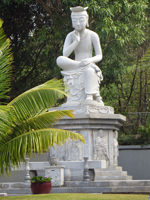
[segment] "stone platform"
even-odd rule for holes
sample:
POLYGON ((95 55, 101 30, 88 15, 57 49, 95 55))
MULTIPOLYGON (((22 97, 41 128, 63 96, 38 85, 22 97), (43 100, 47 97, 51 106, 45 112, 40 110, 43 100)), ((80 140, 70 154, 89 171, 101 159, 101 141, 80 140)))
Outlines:
MULTIPOLYGON (((118 193, 127 194, 149 194, 150 192, 150 180, 113 180, 111 181, 91 181, 87 182, 79 181, 67 181, 65 182, 65 186, 61 187, 52 187, 52 189, 51 193, 94 193, 113 194, 120 194, 118 193)), ((30 183, 16 182, 14 183, 0 183, 0 193, 7 193, 8 196, 14 196, 31 195, 30 183)))
POLYGON ((70 141, 62 146, 56 146, 50 149, 50 157, 58 157, 59 161, 63 162, 66 161, 72 162, 76 161, 83 162, 83 157, 88 157, 88 160, 95 162, 92 168, 96 169, 96 163, 98 161, 104 160, 106 163, 106 168, 110 166, 117 166, 118 162, 117 160, 118 154, 117 132, 122 125, 126 118, 119 114, 113 114, 113 108, 104 106, 102 107, 87 106, 83 107, 76 108, 75 112, 75 116, 72 120, 72 118, 65 117, 57 122, 54 127, 59 129, 63 129, 78 133, 84 136, 85 140, 85 145, 80 141, 70 141))

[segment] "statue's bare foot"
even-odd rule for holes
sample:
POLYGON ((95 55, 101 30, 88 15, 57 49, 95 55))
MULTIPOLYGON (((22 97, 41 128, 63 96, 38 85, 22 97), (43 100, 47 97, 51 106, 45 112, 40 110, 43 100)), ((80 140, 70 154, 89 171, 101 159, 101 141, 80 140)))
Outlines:
POLYGON ((102 98, 101 96, 97 96, 96 99, 97 102, 102 103, 103 103, 102 98))
POLYGON ((93 100, 93 95, 91 95, 87 94, 87 96, 86 100, 93 100))

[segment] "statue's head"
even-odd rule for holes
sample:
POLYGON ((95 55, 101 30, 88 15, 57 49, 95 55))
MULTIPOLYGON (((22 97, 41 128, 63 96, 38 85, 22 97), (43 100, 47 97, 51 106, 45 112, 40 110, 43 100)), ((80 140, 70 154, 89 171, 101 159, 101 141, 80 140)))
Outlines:
POLYGON ((104 135, 102 128, 101 130, 99 130, 100 137, 102 138, 104 135))
POLYGON ((88 15, 87 11, 86 11, 88 7, 84 7, 86 8, 79 6, 75 7, 71 7, 70 10, 72 11, 71 16, 73 28, 75 28, 78 32, 79 30, 79 32, 83 30, 84 28, 89 26, 88 23, 88 15))

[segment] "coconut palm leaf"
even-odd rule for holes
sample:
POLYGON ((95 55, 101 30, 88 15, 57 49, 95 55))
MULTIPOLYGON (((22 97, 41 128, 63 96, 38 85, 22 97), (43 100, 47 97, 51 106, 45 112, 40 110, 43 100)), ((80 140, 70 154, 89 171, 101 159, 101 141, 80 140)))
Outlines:
POLYGON ((11 121, 12 125, 13 132, 20 131, 23 133, 32 129, 43 128, 52 127, 53 124, 64 116, 66 115, 70 117, 74 117, 73 116, 72 112, 67 110, 65 111, 55 111, 47 112, 49 107, 53 106, 56 102, 58 98, 63 97, 65 93, 63 84, 62 80, 56 80, 54 79, 47 82, 46 83, 36 87, 20 95, 8 104, 8 106, 12 106, 14 108, 14 112, 8 113, 8 118, 10 118, 6 121, 11 121))
POLYGON ((7 106, 0 106, 0 137, 1 139, 1 135, 5 135, 12 132, 12 130, 16 125, 14 121, 16 121, 15 118, 15 114, 14 110, 12 106, 11 107, 7 106))
POLYGON ((12 106, 0 105, 0 113, 3 112, 8 111, 13 108, 12 106))
POLYGON ((63 97, 63 96, 67 94, 64 91, 65 87, 64 89, 63 81, 62 80, 58 80, 52 79, 54 80, 51 80, 24 93, 20 95, 13 100, 7 105, 9 106, 13 106, 15 110, 18 122, 19 121, 25 120, 27 119, 40 114, 46 111, 48 111, 48 109, 54 106, 58 99, 63 97))
POLYGON ((76 140, 80 139, 84 143, 84 139, 82 135, 68 131, 57 129, 41 129, 36 131, 31 131, 15 137, 14 138, 12 134, 8 134, 0 140, 0 153, 1 157, 0 162, 0 173, 4 173, 5 172, 3 171, 10 172, 12 166, 19 166, 19 162, 24 161, 24 159, 27 152, 28 156, 32 156, 33 152, 36 152, 41 153, 46 150, 47 150, 49 146, 53 146, 55 144, 60 145, 65 143, 66 141, 71 139, 76 140))
MULTIPOLYGON (((10 82, 11 72, 11 65, 10 65, 12 61, 12 56, 10 46, 10 40, 6 38, 5 34, 2 27, 3 22, 0 18, 0 100, 8 98, 9 97, 5 94, 9 91, 10 82)), ((0 103, 1 105, 2 103, 2 102, 0 103)))
POLYGON ((11 171, 11 166, 19 166, 20 162, 24 160, 26 153, 30 156, 32 156, 32 153, 35 152, 41 153, 49 149, 49 147, 55 144, 60 145, 69 140, 70 139, 79 139, 84 143, 84 139, 82 135, 68 131, 59 129, 52 129, 53 124, 63 117, 67 115, 69 117, 73 117, 73 112, 69 110, 56 110, 48 111, 49 107, 54 105, 59 97, 63 97, 65 93, 64 91, 64 87, 62 84, 62 80, 54 80, 49 81, 22 94, 16 98, 7 105, 0 109, 0 174, 4 174, 4 171, 8 173, 11 171), (4 108, 7 107, 8 109, 4 108))
POLYGON ((73 115, 71 111, 67 110, 62 110, 64 111, 53 111, 44 113, 40 115, 36 116, 33 117, 28 120, 21 122, 23 123, 18 124, 13 128, 13 132, 16 133, 16 132, 20 132, 20 134, 27 132, 31 130, 37 130, 43 128, 51 128, 54 124, 55 123, 60 119, 65 116, 73 117, 73 115))

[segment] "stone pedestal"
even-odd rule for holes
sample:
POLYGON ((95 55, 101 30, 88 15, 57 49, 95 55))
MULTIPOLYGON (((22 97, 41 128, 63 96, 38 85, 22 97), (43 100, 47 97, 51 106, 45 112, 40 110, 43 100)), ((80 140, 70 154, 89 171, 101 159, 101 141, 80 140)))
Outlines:
POLYGON ((52 178, 51 182, 52 180, 52 186, 57 187, 57 186, 59 187, 64 185, 64 166, 46 166, 44 167, 45 169, 45 176, 51 177, 52 178))
MULTIPOLYGON (((80 141, 70 141, 62 146, 55 146, 55 149, 51 148, 50 151, 50 156, 55 156, 59 158, 59 164, 69 161, 70 165, 65 167, 70 169, 71 162, 79 162, 83 163, 83 157, 87 157, 89 158, 88 162, 93 161, 92 169, 101 169, 102 165, 97 166, 97 160, 100 164, 102 160, 104 163, 103 167, 117 166, 118 148, 117 136, 117 132, 122 125, 126 118, 119 114, 114 114, 113 115, 114 111, 112 107, 104 106, 94 106, 86 105, 84 106, 72 107, 75 113, 75 118, 66 117, 57 122, 54 127, 71 131, 82 134, 85 139, 85 145, 80 141)), ((76 173, 72 167, 71 175, 76 173)), ((62 108, 57 108, 60 109, 62 108)))

